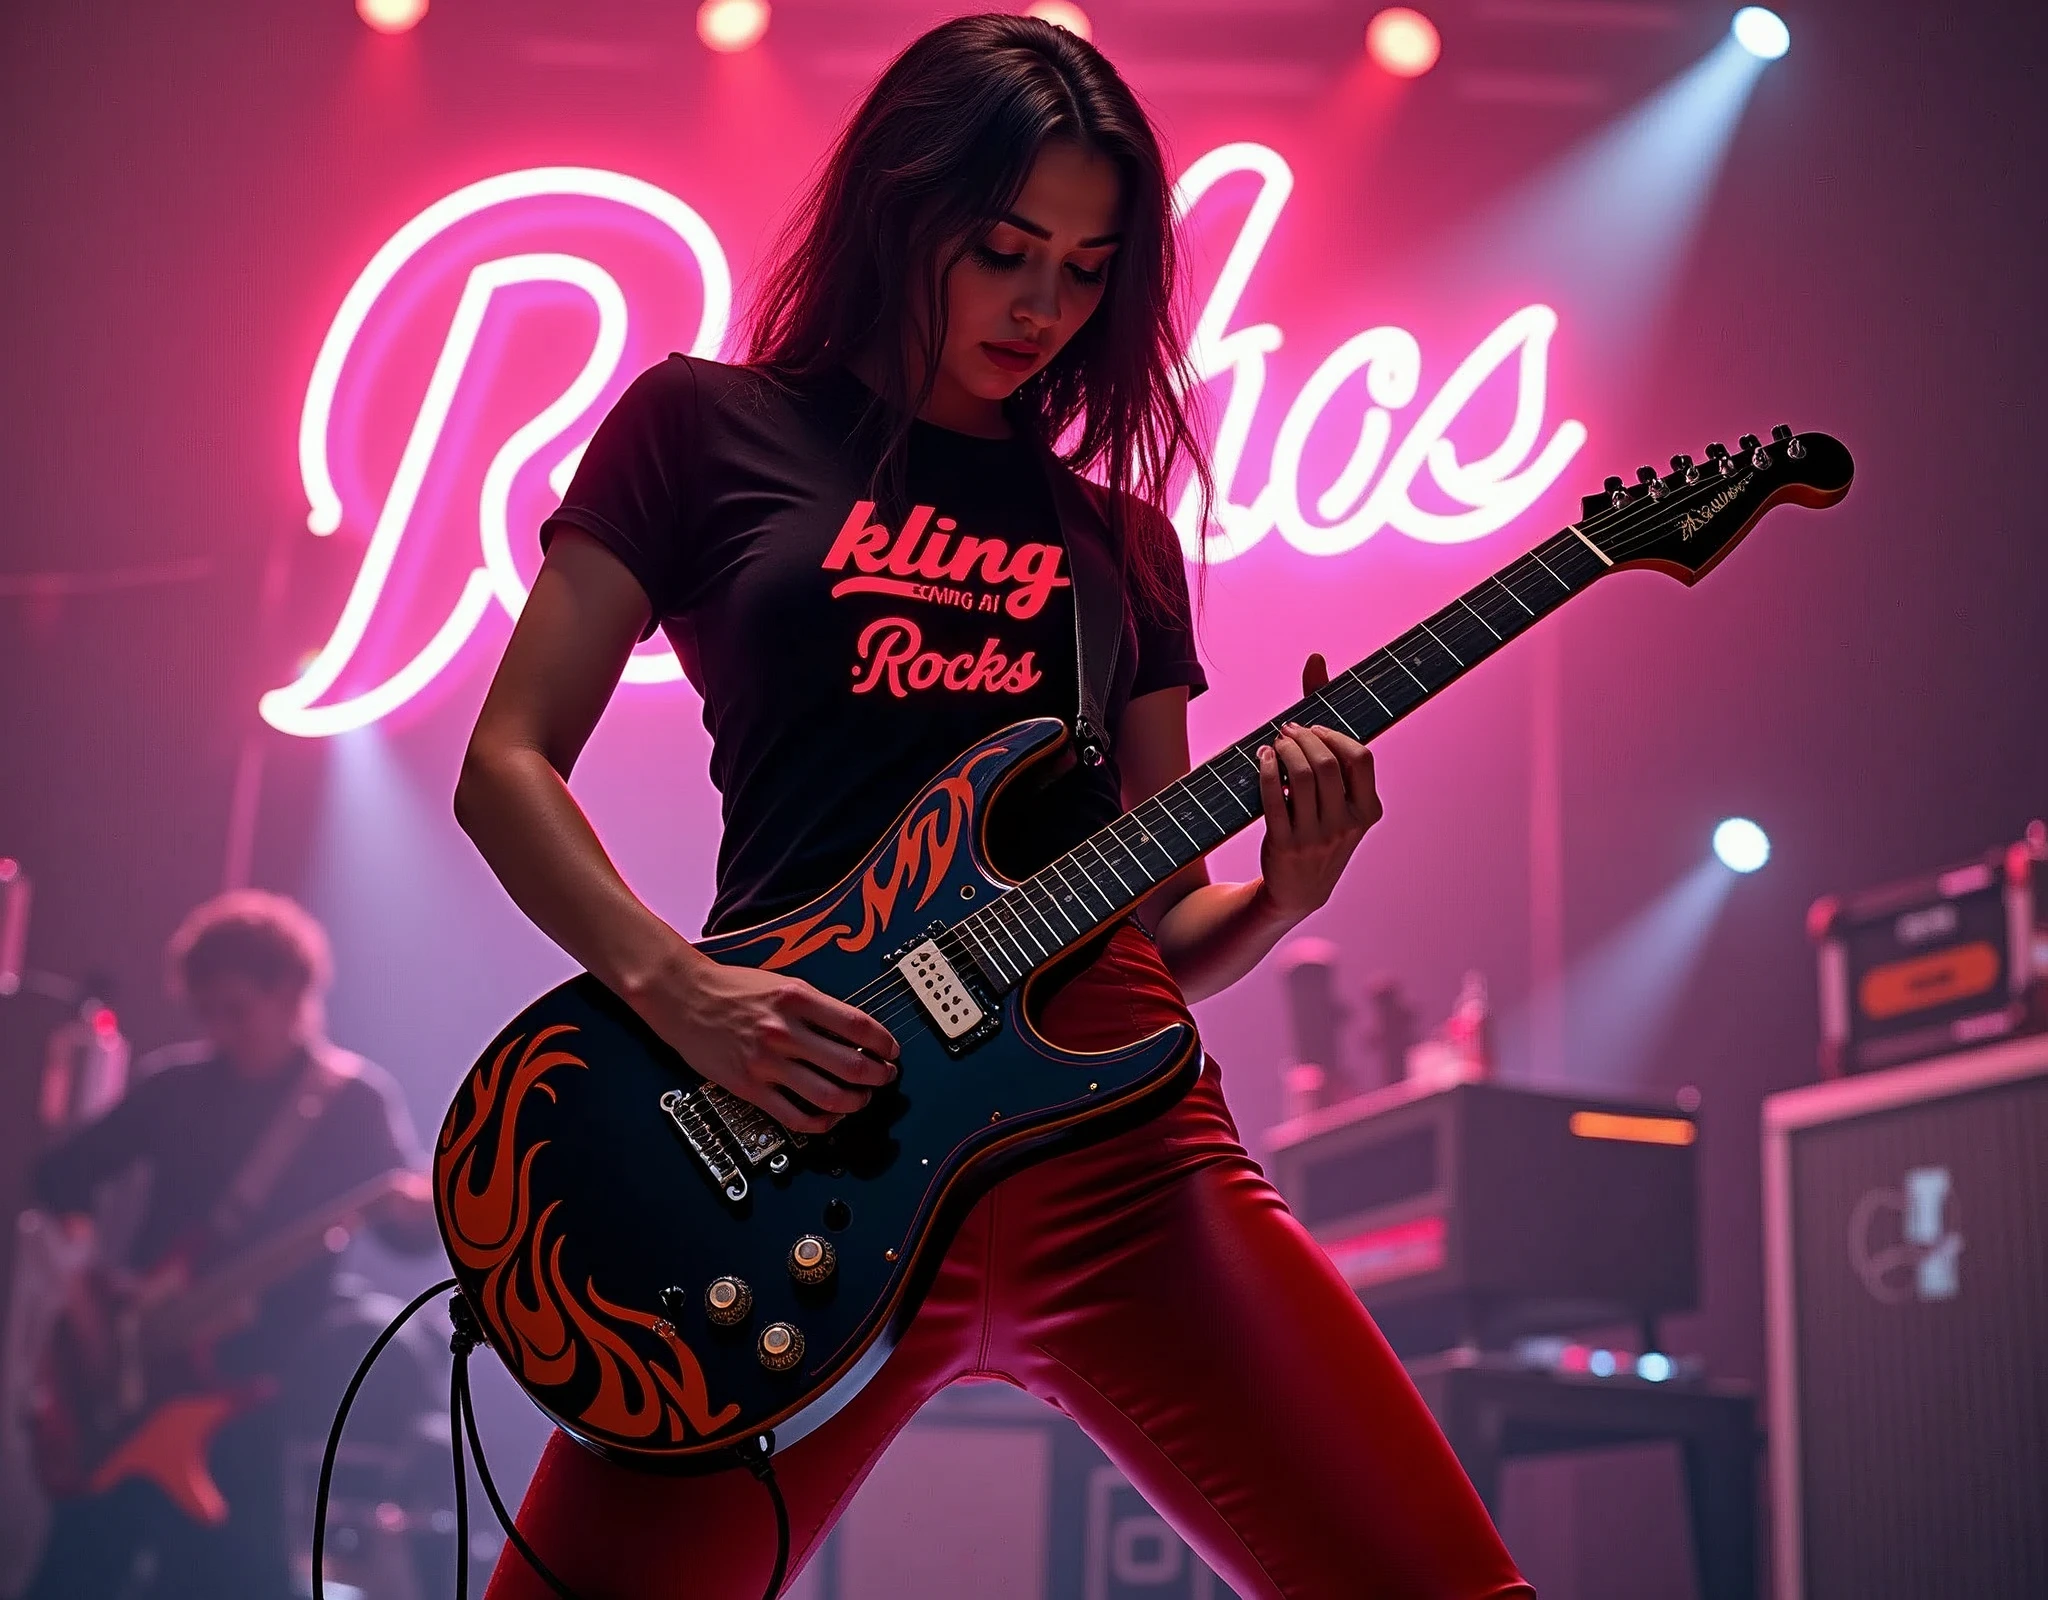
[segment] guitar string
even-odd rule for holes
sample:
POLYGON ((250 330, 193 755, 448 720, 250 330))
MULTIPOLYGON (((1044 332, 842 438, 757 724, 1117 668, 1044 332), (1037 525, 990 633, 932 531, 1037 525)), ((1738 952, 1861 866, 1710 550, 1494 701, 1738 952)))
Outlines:
MULTIPOLYGON (((1665 497, 1657 499, 1646 496, 1631 500, 1623 507, 1610 507, 1569 526, 1561 532, 1622 534, 1620 542, 1602 552, 1615 562, 1632 557, 1668 531, 1663 525, 1669 521, 1673 513, 1688 505, 1710 498, 1713 493, 1726 486, 1735 474, 1706 476, 1703 469, 1701 482, 1668 491, 1665 497)), ((864 1011, 888 1028, 907 1019, 913 1020, 920 1014, 921 1006, 909 981, 899 972, 892 968, 843 998, 844 1002, 864 1011)), ((988 965, 985 961, 975 959, 963 942, 968 922, 991 912, 1014 892, 1023 890, 1038 879, 1039 874, 1035 874, 1006 889, 977 912, 943 928, 931 938, 952 961, 973 960, 978 967, 988 965), (952 946, 951 950, 946 948, 948 941, 952 946)), ((1100 930, 1102 924, 1098 922, 1086 929, 1078 931, 1075 938, 1046 955, 1016 980, 1020 984, 1032 973, 1038 971, 1100 930)), ((1216 782, 1224 792, 1236 798, 1236 793, 1220 775, 1209 769, 1214 758, 1210 758, 1176 782, 1187 782, 1198 777, 1206 777, 1216 782)), ((1245 743, 1261 741, 1263 727, 1277 727, 1277 723, 1268 723, 1254 730, 1253 734, 1234 742, 1218 753, 1218 758, 1231 752, 1246 760, 1255 759, 1242 748, 1245 743)), ((1048 931, 1057 934, 1049 915, 1032 904, 1030 896, 1026 893, 1022 897, 1023 907, 1044 922, 1048 931)), ((1392 655, 1389 646, 1383 646, 1369 654, 1339 677, 1347 677, 1359 667, 1381 655, 1392 655)), ((1333 679, 1312 693, 1302 697, 1307 701, 1321 698, 1337 679, 1333 679)), ((1051 909, 1060 910, 1062 915, 1066 915, 1058 900, 1041 884, 1041 890, 1047 894, 1051 909)), ((1086 900, 1069 887, 1068 891, 1084 912, 1088 910, 1086 900)), ((1138 808, 1134 807, 1118 816, 1117 821, 1134 814, 1138 808)), ((1570 588, 1564 598, 1568 599, 1584 590, 1570 588)), ((1190 788, 1190 795, 1201 807, 1201 796, 1190 788)), ((1016 941, 1019 953, 1028 956, 1021 941, 1016 941)), ((1058 860, 1076 852, 1070 850, 1047 867, 1056 866, 1058 860)), ((1373 693, 1369 681, 1361 680, 1369 694, 1373 693)), ((1455 662, 1458 658, 1439 642, 1439 648, 1444 648, 1455 662)), ((1524 553, 1523 560, 1533 553, 1538 546, 1524 553)), ((984 937, 981 941, 985 946, 993 942, 984 937)), ((1065 876, 1061 874, 1061 884, 1065 886, 1065 876)), ((1433 697, 1434 690, 1423 698, 1433 697)), ((1448 686, 1449 679, 1439 688, 1448 686)), ((1111 915, 1120 914, 1122 907, 1111 915)), ((1246 817, 1247 824, 1254 819, 1246 817)), ((1147 799, 1156 800, 1157 795, 1147 799)), ((1094 879, 1085 879, 1092 884, 1094 879)))

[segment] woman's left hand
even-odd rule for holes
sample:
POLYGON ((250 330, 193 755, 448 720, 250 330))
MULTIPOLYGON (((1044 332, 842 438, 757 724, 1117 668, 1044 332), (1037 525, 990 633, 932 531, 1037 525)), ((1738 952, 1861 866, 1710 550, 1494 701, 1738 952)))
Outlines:
MULTIPOLYGON (((1275 744, 1258 749, 1260 787, 1267 824, 1260 857, 1264 897, 1275 911, 1296 922, 1326 903, 1356 846, 1384 811, 1376 790, 1373 753, 1364 745, 1329 726, 1285 723, 1275 744)), ((1326 662, 1320 653, 1309 655, 1303 670, 1303 694, 1313 694, 1330 681, 1326 662)))

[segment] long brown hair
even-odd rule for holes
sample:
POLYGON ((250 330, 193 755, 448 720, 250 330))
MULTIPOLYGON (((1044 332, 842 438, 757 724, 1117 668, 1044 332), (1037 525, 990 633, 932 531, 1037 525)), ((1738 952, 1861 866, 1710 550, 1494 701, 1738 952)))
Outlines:
POLYGON ((911 421, 929 399, 945 334, 944 278, 984 231, 1012 207, 1044 142, 1067 139, 1117 165, 1122 181, 1122 243, 1108 264, 1108 286, 1093 316, 1005 404, 1011 422, 1051 444, 1072 436, 1060 457, 1075 471, 1091 471, 1110 488, 1109 512, 1128 552, 1132 586, 1143 602, 1164 610, 1182 550, 1164 515, 1128 516, 1127 496, 1162 508, 1183 455, 1195 476, 1205 527, 1214 488, 1182 395, 1192 389, 1170 185, 1158 136, 1135 96, 1105 57, 1077 35, 1032 17, 981 13, 933 27, 904 50, 877 80, 784 227, 747 319, 748 362, 783 380, 803 380, 865 353, 874 363, 886 422, 880 456, 898 481, 911 421), (908 314, 913 290, 924 297, 922 322, 908 314), (906 349, 915 340, 921 355, 918 380, 906 349))

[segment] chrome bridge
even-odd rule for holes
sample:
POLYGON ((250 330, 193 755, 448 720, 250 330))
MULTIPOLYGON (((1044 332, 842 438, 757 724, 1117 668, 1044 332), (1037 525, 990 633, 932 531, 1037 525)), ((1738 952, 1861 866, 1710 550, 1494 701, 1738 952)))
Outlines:
POLYGON ((716 1084, 704 1081, 689 1089, 672 1089, 661 1095, 660 1107, 729 1201, 738 1205, 751 1193, 747 1170, 764 1166, 772 1175, 788 1171, 793 1153, 806 1145, 807 1136, 781 1127, 771 1116, 716 1084))

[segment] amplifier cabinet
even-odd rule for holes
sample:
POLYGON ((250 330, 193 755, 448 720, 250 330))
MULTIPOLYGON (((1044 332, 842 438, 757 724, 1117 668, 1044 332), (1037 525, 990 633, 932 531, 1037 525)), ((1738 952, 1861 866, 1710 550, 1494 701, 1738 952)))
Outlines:
POLYGON ((1325 1248, 1399 1354, 1420 1356, 1461 1344, 1499 1345, 1520 1335, 1561 1332, 1692 1308, 1697 1304, 1696 1121, 1670 1106, 1469 1081, 1432 1090, 1401 1083, 1280 1125, 1266 1137, 1267 1169, 1297 1217, 1325 1248))
POLYGON ((910 1600, 940 1596, 976 1600, 1236 1600, 1235 1592, 1169 1527, 1071 1419, 1003 1382, 953 1384, 930 1400, 890 1446, 808 1566, 787 1591, 787 1600, 910 1600))
POLYGON ((1815 903, 1808 913, 1809 934, 1817 941, 1821 1022, 1820 1067, 1825 1076, 1839 1076, 1939 1056, 2020 1033, 2048 1030, 2048 826, 2036 821, 2022 841, 1955 868, 1815 903))
POLYGON ((1877 1074, 1834 1081, 1769 1097, 1763 1115, 1771 1472, 1777 1600, 2037 1599, 2048 1594, 2048 1038, 2037 1036, 1877 1074))

